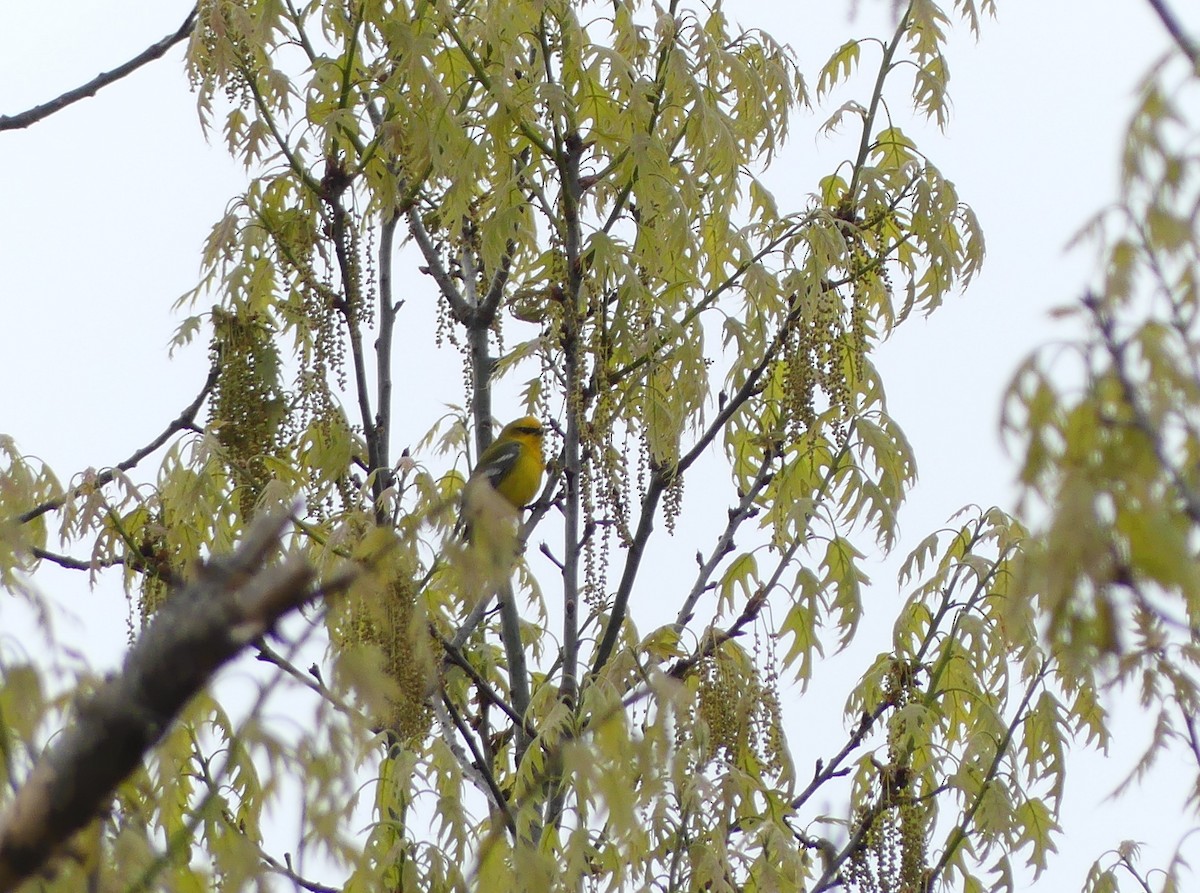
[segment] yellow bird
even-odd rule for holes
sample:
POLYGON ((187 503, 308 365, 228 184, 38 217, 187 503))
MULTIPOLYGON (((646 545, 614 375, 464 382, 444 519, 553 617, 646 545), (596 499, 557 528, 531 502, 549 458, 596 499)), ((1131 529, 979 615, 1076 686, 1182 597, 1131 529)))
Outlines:
POLYGON ((544 430, 539 420, 532 416, 525 416, 506 425, 494 441, 484 450, 467 483, 485 481, 515 509, 520 510, 533 500, 540 488, 544 469, 543 444, 544 430))
POLYGON ((473 580, 472 589, 495 584, 510 572, 519 550, 518 525, 520 511, 537 496, 544 472, 543 443, 544 429, 536 417, 526 416, 506 425, 492 444, 485 449, 464 487, 460 531, 471 548, 463 555, 473 580))

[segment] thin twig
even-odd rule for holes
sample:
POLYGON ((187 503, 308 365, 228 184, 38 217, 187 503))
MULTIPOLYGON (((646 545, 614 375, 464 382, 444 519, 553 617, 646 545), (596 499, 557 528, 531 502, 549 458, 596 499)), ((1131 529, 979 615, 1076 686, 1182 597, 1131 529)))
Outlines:
POLYGON ((274 872, 292 882, 292 884, 314 893, 341 893, 342 888, 325 885, 305 878, 295 872, 289 865, 281 863, 268 853, 260 850, 260 856, 265 864, 274 872))
POLYGON ((842 764, 851 753, 860 746, 883 713, 890 705, 886 702, 878 705, 872 712, 863 714, 858 725, 841 749, 827 762, 818 760, 815 766, 813 776, 806 788, 791 801, 791 811, 798 811, 819 788, 831 779, 845 774, 850 770, 842 768, 842 764))
MULTIPOLYGON (((285 853, 286 864, 281 863, 262 848, 261 844, 247 837, 243 826, 234 824, 233 817, 229 811, 222 809, 219 816, 230 831, 258 847, 260 859, 271 869, 312 893, 340 893, 339 888, 330 887, 304 878, 292 869, 290 853, 285 853)), ((229 751, 225 750, 225 759, 218 773, 214 774, 210 768, 212 760, 203 754, 200 743, 194 729, 189 729, 193 747, 193 758, 198 766, 200 779, 204 782, 208 792, 206 800, 213 799, 224 802, 219 779, 227 776, 231 763, 229 751)), ((262 685, 250 716, 259 714, 273 685, 262 685)), ((188 824, 194 829, 208 812, 198 806, 188 824)), ((291 644, 289 650, 293 654, 300 649, 308 634, 291 644)))
POLYGON ((680 660, 671 668, 669 675, 677 679, 683 679, 704 658, 711 655, 726 642, 741 636, 746 626, 756 619, 767 601, 768 587, 764 586, 748 599, 739 617, 727 628, 722 630, 710 628, 695 652, 688 657, 680 660))
POLYGON ((452 700, 443 692, 442 701, 455 727, 470 749, 475 762, 474 768, 480 772, 488 788, 496 808, 502 812, 508 830, 515 835, 516 823, 506 798, 499 786, 490 767, 478 747, 474 738, 470 733, 452 700))
POLYGON ((596 676, 609 660, 615 648, 627 609, 628 602, 653 526, 659 500, 666 487, 667 475, 660 465, 652 473, 642 500, 639 523, 628 549, 621 579, 613 601, 613 606, 600 643, 593 659, 591 674, 596 676))
POLYGON ((722 407, 691 449, 672 467, 654 465, 642 502, 638 527, 630 543, 621 579, 613 599, 613 606, 602 638, 594 657, 591 672, 595 676, 610 659, 626 614, 628 603, 653 525, 659 500, 671 481, 693 464, 713 442, 718 434, 733 416, 758 390, 759 381, 785 343, 802 312, 804 304, 801 296, 796 296, 792 307, 772 342, 757 363, 747 372, 746 379, 736 393, 722 407))
POLYGON ((118 557, 113 558, 97 563, 81 560, 70 556, 52 552, 38 547, 32 547, 30 553, 40 560, 48 561, 66 569, 90 571, 100 568, 123 564, 124 560, 118 557))
POLYGON ((908 29, 910 13, 906 11, 900 20, 891 41, 885 46, 868 109, 863 118, 863 126, 859 149, 846 195, 846 201, 857 201, 859 184, 870 150, 876 115, 883 98, 883 88, 886 77, 891 71, 893 58, 902 40, 908 29))
POLYGON ((1044 660, 1039 670, 1031 679, 1022 699, 997 748, 994 756, 975 797, 954 828, 938 862, 930 868, 928 876, 929 889, 933 889, 937 878, 955 856, 958 848, 968 836, 967 827, 983 803, 985 795, 1003 760, 1006 756, 1017 729, 1026 717, 1025 711, 1037 688, 1043 681, 1050 668, 1049 660, 1044 660))
MULTIPOLYGON (((495 690, 467 659, 462 653, 460 648, 450 641, 446 639, 435 629, 431 626, 431 631, 439 641, 445 651, 447 661, 463 670, 472 680, 480 694, 486 701, 499 707, 515 725, 521 725, 526 722, 521 715, 503 698, 495 690)), ((531 728, 527 731, 532 735, 534 730, 531 728)))
POLYGON ((376 410, 375 427, 377 439, 378 461, 388 479, 384 482, 389 488, 393 482, 390 455, 392 380, 392 342, 399 303, 393 300, 393 249, 395 233, 400 213, 394 213, 382 222, 380 230, 379 255, 379 329, 376 344, 376 383, 378 404, 376 410))
POLYGON ((421 270, 433 278, 456 320, 468 326, 473 317, 473 308, 470 307, 445 266, 415 206, 409 209, 407 215, 410 233, 424 257, 425 265, 421 270))
POLYGON ((762 490, 772 478, 771 468, 774 456, 771 451, 764 451, 763 459, 754 479, 735 507, 729 511, 727 524, 709 556, 700 566, 693 588, 685 598, 673 626, 677 633, 689 622, 700 598, 709 587, 712 575, 725 556, 732 552, 735 546, 734 537, 741 524, 755 514, 754 505, 762 490))
POLYGON ((179 28, 128 61, 110 71, 102 73, 84 85, 68 91, 52 100, 12 116, 0 115, 0 131, 25 128, 53 114, 82 99, 94 96, 99 90, 117 81, 143 66, 163 56, 170 48, 188 38, 196 22, 198 7, 193 7, 179 28))
MULTIPOLYGON (((161 434, 148 444, 135 452, 128 458, 114 467, 99 473, 86 484, 89 489, 96 489, 105 486, 113 480, 118 472, 127 471, 134 467, 143 459, 164 445, 170 437, 182 430, 194 428, 194 419, 204 401, 214 387, 221 369, 216 363, 211 369, 203 387, 191 404, 185 408, 178 418, 171 422, 161 434)), ((50 511, 60 508, 70 500, 82 494, 83 486, 74 488, 68 492, 38 505, 17 517, 18 523, 27 523, 50 511)))
POLYGON ((258 660, 272 664, 313 691, 344 715, 359 723, 365 722, 363 715, 339 697, 311 673, 303 672, 284 656, 275 651, 265 639, 261 639, 256 643, 258 660))
POLYGON ((1183 29, 1182 25, 1172 10, 1161 0, 1147 0, 1154 10, 1166 29, 1180 49, 1191 62, 1194 67, 1200 68, 1200 48, 1183 29))

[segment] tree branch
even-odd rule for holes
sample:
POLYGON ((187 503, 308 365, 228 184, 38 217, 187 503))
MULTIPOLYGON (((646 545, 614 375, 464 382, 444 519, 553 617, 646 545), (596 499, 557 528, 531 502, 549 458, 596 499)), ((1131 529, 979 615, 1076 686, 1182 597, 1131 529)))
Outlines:
POLYGON ((422 271, 432 277, 438 286, 440 294, 447 301, 452 313, 459 322, 467 326, 472 316, 472 310, 443 264, 440 256, 415 206, 409 208, 407 215, 410 232, 422 253, 426 264, 422 271))
POLYGON ((933 889, 938 878, 953 858, 957 850, 968 837, 967 828, 982 804, 987 790, 998 771, 1006 755, 1018 728, 1025 718, 1027 708, 1038 686, 1042 683, 1050 669, 1049 659, 1043 661, 1041 668, 1031 679, 1022 699, 998 746, 976 796, 969 806, 964 810, 961 818, 952 831, 945 847, 937 863, 930 868, 928 876, 928 889, 933 889))
MULTIPOLYGON (((438 639, 446 654, 444 664, 452 664, 460 668, 470 677, 478 690, 480 701, 493 704, 506 714, 515 725, 523 725, 527 721, 513 709, 472 665, 462 653, 460 646, 447 639, 431 624, 430 629, 431 634, 438 639)), ((532 736, 536 730, 529 726, 526 731, 532 736)))
POLYGON ((674 467, 655 466, 643 498, 638 528, 630 544, 621 580, 613 600, 613 607, 600 644, 594 657, 591 672, 594 677, 611 656, 626 614, 628 602, 653 524, 653 519, 660 498, 673 477, 683 473, 706 450, 736 411, 757 392, 758 382, 782 347, 791 329, 800 316, 803 305, 801 297, 797 296, 788 315, 762 357, 747 373, 746 379, 738 390, 724 405, 690 450, 681 457, 674 467))
POLYGON ((393 300, 393 271, 394 237, 400 213, 395 212, 382 221, 379 248, 379 331, 376 343, 376 384, 377 402, 375 424, 378 439, 379 461, 389 479, 385 483, 391 487, 392 475, 390 456, 392 382, 392 347, 397 311, 400 303, 393 300))
POLYGON ((520 762, 533 739, 524 719, 529 709, 531 698, 528 672, 520 629, 520 616, 512 583, 506 580, 500 587, 498 597, 501 625, 501 635, 508 664, 510 696, 513 708, 522 719, 516 728, 517 744, 515 753, 514 770, 519 768, 520 762))
POLYGON ((328 702, 332 707, 356 723, 368 724, 362 713, 350 705, 331 690, 312 672, 306 673, 302 671, 286 657, 275 651, 265 639, 261 639, 255 644, 258 650, 257 659, 263 662, 272 664, 328 702))
POLYGON ((267 867, 273 872, 288 880, 295 886, 314 893, 341 893, 342 888, 322 884, 299 875, 291 866, 289 858, 286 863, 281 863, 260 847, 260 856, 267 867))
POLYGON ((494 806, 502 815, 509 832, 516 835, 516 822, 506 797, 497 782, 487 761, 451 699, 443 692, 441 696, 442 702, 454 726, 470 750, 474 761, 474 766, 480 773, 487 787, 494 806))
POLYGON ((382 502, 382 494, 390 485, 391 468, 382 461, 381 456, 384 452, 378 419, 371 407, 366 356, 363 345, 362 292, 358 255, 357 232, 340 196, 350 186, 350 180, 333 157, 326 159, 326 171, 318 194, 330 213, 332 241, 344 292, 337 307, 345 322, 353 369, 355 394, 368 453, 368 462, 376 524, 382 526, 389 523, 382 502))
POLYGON ((767 600, 768 587, 764 586, 747 601, 740 615, 729 628, 723 630, 710 627, 694 653, 688 657, 680 660, 668 671, 671 677, 682 680, 703 659, 715 653, 724 643, 742 635, 746 626, 756 620, 767 600))
POLYGON ((99 563, 81 560, 68 555, 56 553, 33 546, 29 551, 35 558, 56 564, 66 569, 86 571, 93 571, 99 568, 113 566, 125 563, 123 559, 117 558, 110 559, 99 563))
POLYGON ((859 187, 870 149, 872 133, 877 113, 883 98, 883 88, 886 77, 892 68, 892 60, 907 31, 912 7, 900 17, 895 33, 891 40, 885 45, 869 107, 863 119, 863 126, 857 158, 855 160, 849 185, 845 194, 849 202, 857 202, 859 187))
POLYGON ((734 508, 729 510, 726 528, 719 538, 708 559, 701 563, 696 580, 678 612, 674 627, 676 632, 680 632, 692 617, 697 603, 704 592, 708 591, 712 576, 724 557, 735 549, 734 536, 742 523, 757 513, 754 504, 763 489, 773 477, 771 467, 775 453, 771 451, 764 451, 762 462, 754 480, 734 508))
POLYGON ((591 674, 596 676, 607 662, 613 653, 627 609, 628 602, 653 525, 659 500, 666 487, 667 475, 661 467, 656 467, 652 473, 643 499, 638 527, 629 547, 621 579, 614 597, 613 606, 602 639, 593 659, 591 674))
MULTIPOLYGON (((464 289, 458 299, 466 308, 466 315, 458 317, 467 330, 472 380, 472 417, 475 428, 477 455, 481 457, 493 440, 492 421, 491 384, 495 363, 489 352, 489 333, 494 311, 484 312, 483 300, 475 294, 474 270, 464 269, 463 279, 464 289)), ((501 636, 508 666, 510 695, 513 708, 522 719, 527 711, 531 700, 527 665, 521 636, 520 617, 511 580, 505 580, 497 589, 501 626, 501 636)), ((437 254, 417 220, 412 231, 454 312, 453 282, 441 267, 437 254)), ((518 767, 533 738, 523 720, 517 724, 514 769, 518 767)), ((470 247, 463 247, 464 268, 471 264, 470 247)))
MULTIPOLYGON (((150 443, 136 451, 128 458, 114 467, 105 470, 96 475, 87 485, 93 489, 105 486, 113 480, 117 472, 127 471, 134 467, 143 459, 164 445, 169 438, 180 431, 194 427, 194 419, 204 401, 215 386, 220 370, 220 364, 214 364, 200 392, 190 405, 184 409, 178 418, 171 422, 161 434, 150 443)), ((49 511, 57 509, 81 494, 82 488, 76 487, 67 493, 38 505, 19 516, 16 521, 23 524, 35 519, 49 511)))
POLYGON ((1127 354, 1128 344, 1120 340, 1116 332, 1116 323, 1111 314, 1104 309, 1100 300, 1089 292, 1082 300, 1083 305, 1091 314, 1101 336, 1103 345, 1111 360, 1114 373, 1120 385, 1125 402, 1133 416, 1134 423, 1150 444, 1162 470, 1169 478, 1183 504, 1183 511, 1193 523, 1200 524, 1200 494, 1189 485, 1169 455, 1161 435, 1161 424, 1150 416, 1128 369, 1127 354))
POLYGON ((563 147, 557 160, 563 182, 561 201, 564 222, 567 275, 561 338, 567 389, 563 476, 564 550, 562 573, 564 614, 563 619, 563 671, 560 697, 570 708, 574 708, 578 691, 579 629, 579 566, 581 514, 580 482, 582 471, 580 418, 583 412, 579 306, 582 294, 583 274, 581 257, 582 239, 579 211, 581 197, 580 168, 584 142, 573 129, 558 143, 563 147))
POLYGON ((271 629, 284 614, 312 598, 313 568, 297 555, 267 567, 287 518, 284 512, 265 515, 248 530, 239 548, 228 557, 212 560, 202 567, 196 580, 167 601, 126 657, 122 671, 77 705, 75 722, 55 738, 54 744, 37 763, 0 819, 0 893, 11 890, 40 869, 58 845, 86 825, 167 729, 188 700, 204 686, 217 669, 271 629))
POLYGON ((142 66, 163 56, 169 49, 189 36, 196 22, 197 7, 193 7, 178 30, 168 35, 133 58, 108 72, 104 72, 82 86, 66 92, 52 100, 12 116, 0 115, 0 131, 25 128, 53 114, 82 99, 94 96, 99 90, 130 74, 142 66))
POLYGON ((792 800, 791 809, 797 812, 820 787, 832 778, 841 776, 849 772, 849 768, 843 769, 841 765, 851 753, 861 745, 874 725, 890 705, 882 702, 870 713, 864 713, 850 737, 835 756, 827 762, 817 760, 813 777, 803 791, 792 800))
POLYGON ((1147 0, 1179 48, 1191 62, 1194 67, 1200 68, 1200 48, 1185 32, 1178 18, 1163 0, 1147 0))

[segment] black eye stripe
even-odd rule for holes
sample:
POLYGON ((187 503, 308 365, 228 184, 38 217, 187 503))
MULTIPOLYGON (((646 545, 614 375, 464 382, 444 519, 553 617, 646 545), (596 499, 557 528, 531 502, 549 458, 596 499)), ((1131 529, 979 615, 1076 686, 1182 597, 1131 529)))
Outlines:
POLYGON ((519 432, 530 436, 542 435, 543 429, 539 427, 533 427, 523 426, 516 429, 519 432))

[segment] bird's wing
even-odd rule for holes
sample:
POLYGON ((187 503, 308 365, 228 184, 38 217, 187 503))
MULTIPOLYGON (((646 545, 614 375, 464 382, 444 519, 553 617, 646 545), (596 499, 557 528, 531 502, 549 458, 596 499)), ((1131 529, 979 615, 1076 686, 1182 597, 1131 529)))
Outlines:
POLYGON ((486 478, 493 488, 497 488, 501 482, 506 478, 522 454, 522 446, 519 442, 513 441, 496 445, 490 452, 485 461, 480 463, 476 470, 475 474, 486 478))

